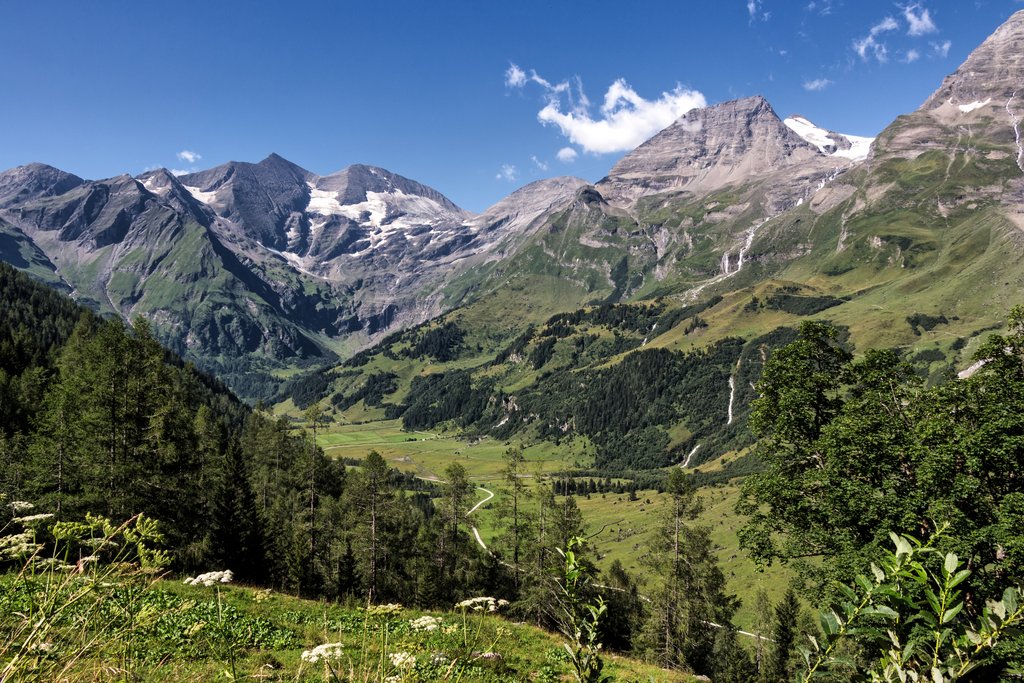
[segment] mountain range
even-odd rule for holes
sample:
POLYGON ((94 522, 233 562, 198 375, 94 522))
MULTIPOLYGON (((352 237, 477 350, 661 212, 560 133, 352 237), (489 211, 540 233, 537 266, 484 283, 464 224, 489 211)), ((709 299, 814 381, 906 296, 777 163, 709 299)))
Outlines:
POLYGON ((320 177, 274 154, 257 163, 235 162, 178 177, 163 169, 91 181, 40 163, 0 172, 0 258, 105 313, 149 318, 162 341, 253 399, 271 395, 279 374, 297 366, 322 365, 353 355, 390 333, 456 312, 480 323, 480 346, 499 345, 551 315, 593 304, 660 300, 675 308, 723 296, 708 314, 717 322, 701 339, 665 329, 644 342, 656 347, 687 348, 732 335, 750 337, 794 318, 794 314, 749 306, 778 290, 838 300, 828 316, 849 327, 857 343, 911 345, 951 343, 999 321, 1024 288, 1024 245, 1024 12, 1017 12, 973 53, 918 110, 899 117, 874 140, 831 132, 796 114, 783 120, 763 97, 750 97, 692 110, 625 156, 595 185, 571 176, 542 180, 523 187, 478 215, 467 212, 430 187, 377 167, 357 165, 320 177), (905 322, 917 314, 948 322, 928 329, 905 322))

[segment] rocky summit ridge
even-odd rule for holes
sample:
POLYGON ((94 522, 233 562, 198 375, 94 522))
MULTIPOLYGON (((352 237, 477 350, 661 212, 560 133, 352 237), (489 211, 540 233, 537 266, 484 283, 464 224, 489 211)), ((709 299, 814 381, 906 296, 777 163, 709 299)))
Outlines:
POLYGON ((893 204, 912 202, 905 175, 917 167, 942 175, 925 188, 940 218, 950 224, 959 208, 986 207, 1024 225, 1024 160, 1020 124, 1024 114, 1024 10, 1013 15, 963 63, 917 111, 900 117, 875 139, 838 134, 797 115, 782 120, 764 97, 754 96, 692 110, 625 156, 595 185, 571 177, 544 179, 521 188, 478 215, 465 211, 435 189, 381 168, 357 164, 328 175, 317 175, 273 153, 259 163, 233 162, 177 177, 164 169, 93 181, 38 163, 0 172, 0 256, 97 308, 126 318, 146 316, 166 343, 209 369, 267 370, 347 355, 395 328, 409 326, 493 295, 513 280, 524 298, 545 298, 554 309, 672 292, 691 298, 749 282, 804 259, 818 259, 799 272, 843 273, 867 263, 908 264, 916 248, 912 239, 880 233, 893 204), (925 151, 943 157, 924 168, 925 151), (827 253, 819 250, 823 234, 834 244, 827 253), (540 286, 562 292, 552 299, 540 286))

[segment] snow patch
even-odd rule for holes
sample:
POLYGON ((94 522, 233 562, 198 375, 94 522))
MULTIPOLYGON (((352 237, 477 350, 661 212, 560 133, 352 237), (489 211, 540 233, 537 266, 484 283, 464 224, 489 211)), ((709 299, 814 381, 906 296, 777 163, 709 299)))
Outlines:
POLYGON ((215 197, 217 192, 216 190, 205 192, 197 187, 183 186, 196 200, 204 204, 209 204, 215 197))
POLYGON ((828 148, 834 148, 838 146, 833 133, 819 127, 803 117, 795 116, 784 119, 784 124, 806 141, 817 147, 822 154, 858 161, 866 158, 874 138, 842 134, 851 143, 851 148, 832 151, 828 148))
POLYGON ((850 135, 845 135, 846 139, 851 143, 851 148, 844 150, 837 150, 832 156, 846 158, 855 161, 860 161, 866 159, 869 153, 871 145, 876 138, 850 135))
POLYGON ((297 271, 315 278, 323 280, 328 280, 328 278, 313 272, 305 268, 303 257, 293 252, 288 251, 283 252, 265 245, 262 245, 266 250, 283 258, 297 271))
POLYGON ((831 154, 826 148, 836 144, 829 132, 816 126, 812 123, 803 117, 796 116, 784 119, 784 124, 806 141, 817 147, 824 154, 831 154))
POLYGON ((964 113, 968 113, 975 110, 988 105, 991 101, 991 98, 989 98, 984 101, 976 101, 969 104, 959 105, 959 110, 964 113))
POLYGON ((344 209, 337 199, 337 192, 317 189, 313 183, 307 183, 310 193, 310 198, 307 208, 308 212, 315 213, 326 216, 335 215, 343 215, 344 209))
POLYGON ((170 185, 158 186, 154 181, 154 177, 149 177, 143 183, 143 187, 150 192, 157 195, 162 196, 168 193, 170 189, 170 185))

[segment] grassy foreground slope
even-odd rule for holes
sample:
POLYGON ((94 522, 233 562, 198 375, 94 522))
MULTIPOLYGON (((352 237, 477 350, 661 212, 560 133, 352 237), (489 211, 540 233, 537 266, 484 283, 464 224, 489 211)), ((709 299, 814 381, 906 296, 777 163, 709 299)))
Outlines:
MULTIPOLYGON (((369 608, 322 603, 237 585, 187 586, 175 580, 143 584, 122 583, 97 589, 94 597, 107 599, 102 606, 88 598, 67 604, 63 618, 48 625, 47 640, 22 649, 20 637, 0 646, 0 663, 18 662, 14 680, 63 681, 136 680, 172 683, 202 682, 222 679, 303 682, 326 681, 413 681, 464 680, 498 682, 565 680, 570 668, 560 636, 472 609, 428 613, 407 610, 398 605, 369 608), (316 646, 339 644, 330 655, 311 662, 316 646)), ((28 606, 35 580, 9 574, 0 578, 0 601, 5 602, 0 622, 5 631, 16 630, 18 620, 33 609, 28 606)), ((691 680, 688 676, 650 666, 628 658, 606 654, 606 670, 618 681, 666 682, 691 680)))

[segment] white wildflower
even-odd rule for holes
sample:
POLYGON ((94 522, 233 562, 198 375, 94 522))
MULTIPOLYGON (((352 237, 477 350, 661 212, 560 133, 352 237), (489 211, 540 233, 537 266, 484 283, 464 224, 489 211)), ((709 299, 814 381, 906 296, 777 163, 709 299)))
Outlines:
POLYGON ((35 543, 32 532, 22 532, 22 533, 5 536, 0 537, 0 557, 18 557, 26 555, 30 555, 42 549, 42 545, 35 543))
POLYGON ((395 603, 388 603, 390 604, 374 605, 367 608, 367 613, 372 616, 376 616, 385 617, 398 615, 402 610, 401 604, 395 603))
POLYGON ((499 609, 509 605, 508 601, 503 599, 497 599, 490 597, 477 597, 464 600, 456 604, 456 609, 471 609, 474 611, 482 611, 495 612, 499 609))
POLYGON ((12 513, 16 515, 25 512, 34 508, 34 504, 26 501, 13 501, 8 504, 12 512, 12 513))
POLYGON ((383 683, 402 683, 402 676, 398 675, 391 675, 383 679, 383 683))
POLYGON ((188 585, 201 585, 206 587, 210 587, 220 583, 230 583, 233 579, 233 574, 231 570, 224 570, 204 573, 192 578, 185 579, 184 583, 188 585))
POLYGON ((339 642, 335 643, 326 643, 315 647, 311 650, 303 651, 300 657, 302 661, 309 663, 317 663, 322 660, 329 661, 340 659, 343 651, 343 644, 339 642))
POLYGON ((441 666, 450 663, 451 660, 445 655, 442 653, 433 653, 431 656, 431 663, 434 665, 441 666))
POLYGON ((40 513, 32 515, 19 517, 15 517, 13 521, 20 524, 25 525, 40 521, 47 520, 55 516, 51 513, 40 513))
POLYGON ((441 618, 428 615, 425 615, 409 622, 411 627, 414 631, 434 631, 438 629, 442 622, 441 618))
POLYGON ((407 652, 397 652, 389 654, 389 658, 393 666, 399 669, 410 668, 414 666, 416 662, 415 656, 407 652))

